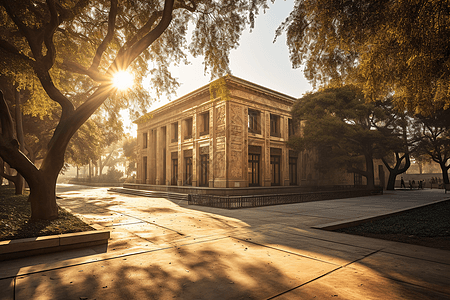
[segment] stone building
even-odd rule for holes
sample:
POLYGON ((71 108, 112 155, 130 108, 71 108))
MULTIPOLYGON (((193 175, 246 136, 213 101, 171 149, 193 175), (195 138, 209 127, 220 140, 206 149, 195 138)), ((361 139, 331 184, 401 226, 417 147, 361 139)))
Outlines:
MULTIPOLYGON (((318 179, 312 168, 313 154, 307 152, 298 154, 288 148, 286 142, 291 134, 295 134, 290 111, 296 99, 233 76, 227 75, 176 100, 143 116, 135 122, 138 126, 138 159, 137 180, 138 184, 224 188, 283 186, 298 186, 318 184, 318 179)), ((335 184, 342 184, 349 181, 349 176, 340 176, 335 184)))

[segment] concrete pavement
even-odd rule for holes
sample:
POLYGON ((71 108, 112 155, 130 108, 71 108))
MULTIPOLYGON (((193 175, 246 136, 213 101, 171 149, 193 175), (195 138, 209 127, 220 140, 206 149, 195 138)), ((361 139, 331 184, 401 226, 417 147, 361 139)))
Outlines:
POLYGON ((206 207, 190 206, 182 202, 109 193, 104 189, 67 186, 60 186, 60 205, 79 215, 88 223, 97 224, 111 231, 111 239, 107 248, 95 247, 2 262, 0 268, 0 299, 329 299, 450 299, 450 252, 441 250, 320 230, 313 228, 378 216, 450 198, 441 190, 397 191, 375 196, 233 210, 225 210, 206 207))

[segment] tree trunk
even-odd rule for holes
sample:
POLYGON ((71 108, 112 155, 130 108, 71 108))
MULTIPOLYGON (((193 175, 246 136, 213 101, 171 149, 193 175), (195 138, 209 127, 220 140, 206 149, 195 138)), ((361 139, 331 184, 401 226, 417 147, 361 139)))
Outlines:
POLYGON ((30 182, 30 190, 29 201, 31 204, 31 221, 42 220, 50 220, 58 218, 58 207, 56 201, 56 184, 57 174, 47 174, 47 172, 43 172, 39 171, 39 176, 34 180, 32 185, 30 182))
MULTIPOLYGON (((22 120, 21 101, 21 96, 20 92, 16 89, 14 95, 15 93, 15 113, 16 129, 16 133, 17 139, 19 143, 19 150, 23 153, 25 152, 24 141, 24 136, 22 120)), ((18 171, 17 173, 17 177, 14 182, 15 186, 15 194, 18 195, 23 195, 24 191, 24 179, 18 171)))
POLYGON ((440 166, 442 171, 443 179, 443 183, 445 184, 449 184, 450 182, 449 183, 449 178, 448 171, 450 167, 450 164, 449 166, 445 166, 446 162, 442 163, 440 163, 440 166))
POLYGON ((383 157, 382 160, 384 164, 389 171, 389 177, 387 186, 386 190, 394 190, 395 188, 396 177, 400 174, 401 174, 407 171, 407 170, 410 166, 410 158, 409 154, 406 154, 401 157, 400 158, 398 153, 396 153, 396 164, 393 169, 390 167, 383 157), (402 160, 405 159, 405 166, 402 168, 400 168, 402 160))
POLYGON ((367 177, 366 175, 367 183, 367 188, 369 189, 373 189, 375 188, 374 181, 374 171, 373 158, 371 154, 365 154, 366 169, 367 177))
POLYGON ((4 172, 5 165, 3 160, 4 159, 0 158, 0 185, 3 185, 3 179, 4 177, 2 175, 4 172))

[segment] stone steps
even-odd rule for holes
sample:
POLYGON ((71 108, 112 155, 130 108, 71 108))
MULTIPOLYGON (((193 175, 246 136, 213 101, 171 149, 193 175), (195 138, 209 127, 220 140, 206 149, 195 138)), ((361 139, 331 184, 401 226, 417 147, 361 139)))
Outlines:
POLYGON ((175 200, 188 201, 188 194, 177 193, 171 192, 158 191, 142 190, 135 189, 121 188, 111 188, 107 190, 111 192, 112 192, 128 194, 139 196, 149 197, 154 198, 165 198, 171 200, 175 200))

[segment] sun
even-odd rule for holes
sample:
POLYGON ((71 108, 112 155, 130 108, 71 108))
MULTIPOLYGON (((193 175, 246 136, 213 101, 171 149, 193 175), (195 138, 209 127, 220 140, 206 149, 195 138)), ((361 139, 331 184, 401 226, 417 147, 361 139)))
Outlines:
POLYGON ((118 89, 123 91, 128 89, 131 88, 134 82, 134 79, 132 74, 126 71, 119 71, 113 75, 113 79, 112 79, 114 87, 118 89))

